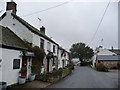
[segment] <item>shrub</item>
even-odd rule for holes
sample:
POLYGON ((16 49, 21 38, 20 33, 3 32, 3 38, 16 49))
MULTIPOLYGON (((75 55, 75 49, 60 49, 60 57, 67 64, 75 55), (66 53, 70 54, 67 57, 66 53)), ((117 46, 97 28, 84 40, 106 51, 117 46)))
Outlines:
MULTIPOLYGON (((43 59, 44 59, 44 57, 46 54, 45 53, 44 50, 38 47, 38 46, 32 47, 32 50, 34 53, 35 54, 35 57, 33 58, 33 61, 35 61, 36 62, 36 61, 39 61, 39 63, 37 62, 37 64, 42 65, 43 64, 43 59)), ((34 64, 34 62, 33 63, 34 64)), ((36 63, 35 64, 36 64, 36 63)))
POLYGON ((39 75, 41 71, 40 68, 40 66, 38 65, 32 65, 31 68, 31 72, 37 75, 39 75))
POLYGON ((117 68, 119 67, 115 66, 110 69, 119 69, 117 68))
POLYGON ((118 69, 120 69, 120 63, 118 63, 117 66, 118 69))
POLYGON ((24 68, 25 67, 21 68, 22 69, 18 72, 21 73, 27 73, 27 68, 26 67, 24 68))
POLYGON ((97 64, 96 67, 97 70, 100 71, 108 72, 108 68, 107 67, 106 68, 104 64, 100 63, 101 64, 97 64))
POLYGON ((63 70, 61 67, 59 70, 55 70, 51 73, 53 77, 62 76, 63 70))
POLYGON ((44 81, 42 82, 47 82, 47 75, 45 74, 41 74, 37 76, 37 80, 44 81))
POLYGON ((69 68, 65 68, 64 70, 63 68, 63 77, 64 77, 70 74, 70 69, 69 68))

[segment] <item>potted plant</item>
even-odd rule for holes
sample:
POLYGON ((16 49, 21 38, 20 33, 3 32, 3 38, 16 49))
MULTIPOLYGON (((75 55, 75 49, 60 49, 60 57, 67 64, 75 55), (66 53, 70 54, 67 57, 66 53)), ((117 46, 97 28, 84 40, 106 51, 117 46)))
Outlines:
POLYGON ((7 86, 7 83, 5 82, 0 82, 0 90, 6 90, 7 86))
POLYGON ((21 68, 20 72, 19 73, 21 74, 18 79, 18 83, 20 84, 24 84, 26 81, 27 72, 27 68, 21 68))
POLYGON ((31 75, 30 73, 28 77, 30 81, 36 80, 35 79, 36 75, 34 74, 36 70, 37 72, 36 66, 31 66, 31 73, 32 71, 31 75))
POLYGON ((37 76, 35 74, 31 73, 28 78, 29 78, 30 82, 31 81, 35 80, 35 76, 37 76))

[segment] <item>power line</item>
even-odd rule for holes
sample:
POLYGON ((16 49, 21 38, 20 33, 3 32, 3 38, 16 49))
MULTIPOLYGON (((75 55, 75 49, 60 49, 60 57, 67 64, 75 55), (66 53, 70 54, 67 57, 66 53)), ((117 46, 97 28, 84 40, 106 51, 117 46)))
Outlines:
POLYGON ((38 13, 44 12, 48 10, 53 9, 66 4, 70 2, 67 2, 69 1, 62 3, 58 5, 47 8, 40 11, 35 12, 30 14, 24 15, 22 16, 24 17, 32 15, 38 13))
POLYGON ((110 4, 111 0, 109 0, 109 1, 106 7, 102 17, 100 21, 96 30, 89 44, 87 45, 90 45, 94 39, 98 31, 103 20, 108 8, 110 4))

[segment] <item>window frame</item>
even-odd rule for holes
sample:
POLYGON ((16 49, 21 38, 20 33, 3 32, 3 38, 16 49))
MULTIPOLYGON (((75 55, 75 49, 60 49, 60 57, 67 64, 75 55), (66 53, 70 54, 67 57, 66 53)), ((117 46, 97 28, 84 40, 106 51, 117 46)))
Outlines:
POLYGON ((51 43, 49 42, 47 42, 47 51, 51 51, 51 43))
POLYGON ((13 68, 15 70, 15 69, 20 69, 20 59, 13 59, 13 68), (16 60, 18 61, 16 62, 16 60), (17 65, 16 67, 15 65, 17 65), (16 64, 16 63, 18 63, 16 64), (18 60, 19 60, 19 61, 18 60), (18 64, 18 65, 17 64, 18 64))
POLYGON ((53 47, 53 53, 56 53, 56 49, 54 48, 56 48, 54 44, 53 47))
POLYGON ((44 49, 44 45, 45 41, 44 39, 40 38, 40 48, 44 49))

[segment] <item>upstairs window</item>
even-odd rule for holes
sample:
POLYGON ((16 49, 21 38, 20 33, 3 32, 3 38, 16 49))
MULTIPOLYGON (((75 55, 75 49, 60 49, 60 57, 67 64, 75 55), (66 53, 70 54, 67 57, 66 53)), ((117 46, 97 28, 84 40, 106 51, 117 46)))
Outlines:
POLYGON ((51 53, 51 43, 49 41, 47 44, 47 51, 50 51, 51 53))
POLYGON ((40 39, 40 48, 44 49, 44 40, 42 39, 40 39))
POLYGON ((53 53, 55 53, 55 45, 53 45, 53 53))

